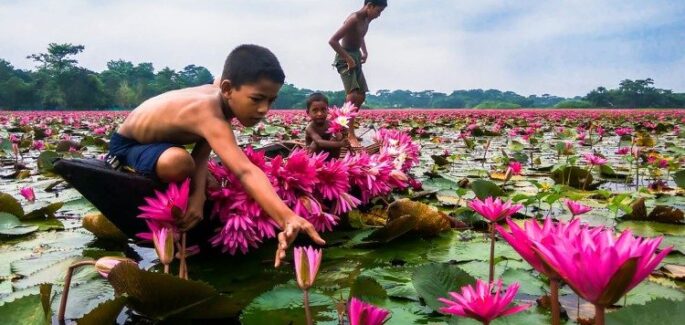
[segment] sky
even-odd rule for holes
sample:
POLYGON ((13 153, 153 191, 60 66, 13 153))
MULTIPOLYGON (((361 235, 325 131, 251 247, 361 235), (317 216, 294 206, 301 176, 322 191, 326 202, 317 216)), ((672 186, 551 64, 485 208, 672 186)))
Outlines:
MULTIPOLYGON (((372 21, 366 41, 370 57, 364 68, 371 92, 383 89, 434 90, 448 93, 458 89, 496 89, 513 91, 523 95, 546 94, 568 97, 584 95, 598 86, 616 88, 621 80, 653 78, 657 87, 685 93, 685 0, 557 0, 389 0, 389 6, 379 19, 372 21)), ((25 57, 30 54, 44 52, 50 42, 82 44, 86 50, 77 56, 79 65, 98 72, 105 70, 108 60, 123 59, 136 63, 152 62, 157 70, 167 66, 177 71, 190 64, 205 66, 216 76, 220 74, 226 56, 237 45, 248 43, 266 46, 277 55, 286 74, 286 82, 301 88, 324 90, 342 90, 342 83, 331 64, 335 56, 327 41, 349 14, 363 6, 361 0, 25 0, 0 0, 0 58, 10 61, 16 68, 33 69, 36 64, 25 57)))

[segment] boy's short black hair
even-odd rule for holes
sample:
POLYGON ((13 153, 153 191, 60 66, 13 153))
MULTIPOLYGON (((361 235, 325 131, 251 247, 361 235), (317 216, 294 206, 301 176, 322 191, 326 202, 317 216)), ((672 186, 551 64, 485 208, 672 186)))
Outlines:
POLYGON ((364 3, 364 5, 370 4, 381 7, 387 7, 387 0, 365 0, 364 3))
POLYGON ((326 96, 319 92, 315 92, 315 93, 310 94, 306 102, 307 107, 306 105, 307 112, 311 106, 313 102, 321 101, 326 103, 327 106, 329 104, 328 99, 326 96))
POLYGON ((247 44, 236 47, 228 56, 225 62, 222 75, 221 80, 230 80, 233 88, 238 88, 247 83, 252 83, 256 82, 261 78, 267 78, 279 84, 283 84, 285 79, 284 73, 276 56, 268 49, 260 46, 247 44))

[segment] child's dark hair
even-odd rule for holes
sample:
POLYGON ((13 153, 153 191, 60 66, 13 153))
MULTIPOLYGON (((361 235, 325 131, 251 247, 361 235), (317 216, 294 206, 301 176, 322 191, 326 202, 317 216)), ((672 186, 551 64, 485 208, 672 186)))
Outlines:
POLYGON ((380 7, 387 7, 387 0, 365 0, 364 3, 364 5, 371 4, 380 7))
POLYGON ((327 106, 329 104, 328 99, 326 96, 319 92, 315 92, 315 93, 310 94, 306 102, 307 107, 306 105, 307 112, 311 106, 313 102, 321 101, 326 103, 327 106))
POLYGON ((284 84, 285 75, 276 56, 269 49, 255 45, 240 45, 233 50, 228 56, 225 62, 221 80, 230 80, 233 88, 240 88, 243 84, 256 82, 261 78, 266 78, 280 84, 284 84))

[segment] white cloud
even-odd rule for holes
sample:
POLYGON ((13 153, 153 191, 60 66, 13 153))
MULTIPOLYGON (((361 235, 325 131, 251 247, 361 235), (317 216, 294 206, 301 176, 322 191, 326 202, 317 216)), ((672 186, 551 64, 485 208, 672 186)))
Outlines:
MULTIPOLYGON (((614 87, 621 79, 652 77, 660 87, 685 91, 685 81, 682 75, 683 57, 669 62, 651 62, 639 53, 665 50, 660 47, 645 49, 638 36, 645 30, 672 25, 685 27, 679 20, 685 12, 685 6, 679 1, 529 1, 391 0, 389 7, 380 19, 372 23, 367 39, 370 55, 365 71, 372 89, 401 89, 450 91, 454 89, 491 88, 516 91, 524 95, 548 93, 566 96, 581 95, 599 85, 614 87)), ((104 69, 108 60, 121 58, 135 62, 153 62, 158 69, 167 66, 178 70, 188 64, 202 65, 219 75, 226 53, 240 43, 257 43, 271 48, 281 60, 289 82, 312 89, 337 89, 342 86, 332 66, 333 52, 326 42, 349 13, 361 6, 361 0, 317 1, 313 0, 149 1, 97 1, 77 0, 43 1, 32 0, 16 1, 0 0, 0 29, 8 32, 0 34, 0 56, 21 68, 33 68, 26 55, 43 51, 49 42, 68 42, 86 45, 86 51, 77 57, 82 65, 97 71, 104 69)), ((661 36, 673 43, 685 43, 683 31, 661 36)))

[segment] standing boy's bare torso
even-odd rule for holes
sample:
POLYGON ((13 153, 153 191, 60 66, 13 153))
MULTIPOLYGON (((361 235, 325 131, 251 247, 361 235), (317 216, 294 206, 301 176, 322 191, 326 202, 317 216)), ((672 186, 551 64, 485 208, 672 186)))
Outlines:
POLYGON ((222 110, 220 99, 220 89, 214 85, 204 85, 202 86, 177 90, 162 94, 147 100, 131 112, 119 128, 117 132, 123 136, 141 143, 166 142, 178 144, 190 144, 203 140, 199 134, 203 123, 212 118, 226 119, 222 110))
POLYGON ((364 18, 359 12, 355 12, 349 16, 346 20, 344 24, 346 24, 351 21, 355 23, 354 27, 347 30, 342 39, 341 42, 342 47, 349 50, 356 50, 360 48, 363 42, 364 38, 368 31, 369 25, 368 19, 364 18))

